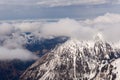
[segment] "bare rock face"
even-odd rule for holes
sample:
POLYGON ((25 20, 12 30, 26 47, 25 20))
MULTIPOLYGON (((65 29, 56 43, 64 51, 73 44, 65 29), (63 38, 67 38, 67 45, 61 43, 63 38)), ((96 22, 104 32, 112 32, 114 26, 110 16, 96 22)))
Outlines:
POLYGON ((98 35, 97 38, 98 36, 97 40, 93 41, 84 41, 72 40, 72 39, 67 41, 67 42, 57 47, 49 53, 45 55, 41 58, 24 72, 24 73, 20 78, 20 80, 120 80, 120 70, 119 66, 120 60, 119 61, 120 56, 120 52, 119 49, 115 49, 108 43, 100 39, 98 35))

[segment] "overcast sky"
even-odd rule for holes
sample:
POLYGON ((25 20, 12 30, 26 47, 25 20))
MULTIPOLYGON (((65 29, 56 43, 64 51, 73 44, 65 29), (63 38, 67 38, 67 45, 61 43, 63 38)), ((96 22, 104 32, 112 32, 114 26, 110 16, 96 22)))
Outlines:
POLYGON ((109 12, 110 13, 120 13, 120 0, 0 0, 0 20, 8 20, 25 19, 35 19, 48 18, 52 19, 57 18, 67 18, 65 17, 72 18, 77 18, 84 19, 98 17, 96 16, 102 15, 109 12))

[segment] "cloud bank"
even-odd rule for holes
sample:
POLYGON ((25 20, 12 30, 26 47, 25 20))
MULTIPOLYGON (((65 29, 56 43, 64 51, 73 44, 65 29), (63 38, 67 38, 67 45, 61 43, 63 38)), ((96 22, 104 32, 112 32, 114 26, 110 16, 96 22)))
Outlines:
POLYGON ((18 21, 12 22, 2 22, 0 25, 0 36, 3 36, 0 39, 6 38, 7 40, 8 35, 12 34, 11 35, 13 36, 13 40, 17 39, 13 42, 16 42, 16 40, 19 44, 22 40, 23 43, 26 39, 22 36, 19 35, 21 35, 21 33, 28 32, 32 32, 33 35, 37 37, 50 36, 52 35, 57 36, 66 36, 75 37, 81 39, 89 39, 95 34, 98 32, 102 32, 107 39, 110 40, 120 40, 119 36, 120 32, 120 16, 119 14, 107 13, 105 15, 96 17, 97 18, 92 19, 80 20, 76 20, 68 18, 61 19, 57 21, 53 22, 41 21, 35 21, 31 22, 27 21, 23 22, 25 21, 17 22, 18 21), (20 36, 21 37, 17 37, 19 36, 20 36))
MULTIPOLYGON (((19 44, 22 40, 23 43, 26 39, 22 36, 19 35, 21 35, 21 33, 28 32, 32 32, 33 35, 37 37, 50 36, 52 35, 57 36, 66 36, 75 37, 81 39, 89 39, 95 34, 98 32, 102 32, 107 39, 110 40, 120 40, 119 36, 120 32, 119 33, 120 27, 120 16, 119 14, 107 13, 105 15, 96 17, 97 18, 92 19, 80 20, 76 20, 68 18, 64 18, 54 22, 40 21, 24 21, 19 22, 15 21, 10 23, 11 22, 2 22, 0 25, 0 36, 3 36, 0 39, 6 38, 7 40, 8 35, 12 34, 11 35, 13 36, 13 40, 16 40, 19 44), (17 37, 19 36, 20 36, 21 37, 17 37)), ((10 41, 9 39, 8 41, 10 41)))
POLYGON ((118 14, 106 13, 105 15, 96 17, 95 19, 90 19, 77 21, 72 19, 64 19, 60 20, 57 22, 44 24, 44 26, 45 27, 41 28, 42 33, 48 35, 65 35, 77 38, 81 40, 85 40, 92 39, 92 37, 93 35, 98 33, 99 32, 103 33, 105 38, 107 39, 105 40, 112 41, 119 41, 120 39, 119 34, 120 36, 120 26, 119 28, 120 24, 120 15, 118 14))
POLYGON ((30 35, 35 36, 35 37, 40 39, 44 37, 44 38, 48 38, 51 36, 68 36, 74 38, 76 38, 80 40, 91 40, 96 33, 101 32, 104 36, 106 40, 110 41, 115 42, 120 40, 120 14, 118 14, 106 13, 105 15, 101 16, 99 16, 93 19, 81 20, 76 20, 67 18, 61 19, 57 21, 53 22, 41 21, 26 21, 16 22, 18 21, 10 22, 1 22, 0 25, 0 60, 5 59, 18 59, 25 60, 38 58, 30 52, 24 49, 23 45, 26 43, 27 43, 27 39, 30 38, 29 36, 24 33, 29 32, 33 34, 30 35), (24 34, 24 37, 23 35, 24 34))

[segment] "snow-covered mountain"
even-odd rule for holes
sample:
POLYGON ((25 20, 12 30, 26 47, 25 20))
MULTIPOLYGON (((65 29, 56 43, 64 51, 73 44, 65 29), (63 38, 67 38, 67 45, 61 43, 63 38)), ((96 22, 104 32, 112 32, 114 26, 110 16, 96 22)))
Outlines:
POLYGON ((113 47, 114 45, 109 43, 102 39, 102 35, 98 34, 93 41, 81 41, 73 39, 68 40, 68 41, 61 45, 57 47, 53 50, 41 58, 31 66, 27 69, 21 77, 20 80, 120 80, 120 49, 118 48, 113 47))

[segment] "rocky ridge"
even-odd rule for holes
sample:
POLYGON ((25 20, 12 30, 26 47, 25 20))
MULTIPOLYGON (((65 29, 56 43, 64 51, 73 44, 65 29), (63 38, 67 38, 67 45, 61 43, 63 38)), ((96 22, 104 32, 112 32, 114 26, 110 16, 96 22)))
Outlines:
POLYGON ((41 58, 25 71, 21 77, 20 80, 120 80, 120 70, 119 66, 120 62, 120 50, 115 48, 107 42, 102 39, 100 34, 98 34, 95 38, 95 40, 93 41, 81 41, 73 39, 68 40, 68 41, 61 45, 57 47, 53 50, 41 58))

